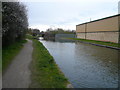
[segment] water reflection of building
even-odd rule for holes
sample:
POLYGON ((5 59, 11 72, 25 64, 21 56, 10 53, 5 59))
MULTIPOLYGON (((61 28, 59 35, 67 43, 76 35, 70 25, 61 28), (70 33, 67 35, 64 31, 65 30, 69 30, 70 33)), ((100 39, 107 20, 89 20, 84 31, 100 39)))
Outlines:
POLYGON ((118 43, 119 39, 118 41, 119 37, 119 29, 118 16, 120 16, 120 14, 119 14, 117 15, 116 15, 100 19, 94 21, 88 22, 82 24, 76 25, 76 30, 77 38, 88 39, 92 40, 105 41, 113 42, 118 43))

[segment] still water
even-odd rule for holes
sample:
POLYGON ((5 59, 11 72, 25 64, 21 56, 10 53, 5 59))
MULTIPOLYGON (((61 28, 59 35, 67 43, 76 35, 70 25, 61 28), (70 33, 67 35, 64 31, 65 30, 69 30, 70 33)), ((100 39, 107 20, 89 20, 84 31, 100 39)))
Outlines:
POLYGON ((74 88, 117 88, 118 86, 118 52, 117 50, 101 47, 91 45, 87 44, 85 44, 78 42, 63 42, 65 43, 58 42, 54 42, 50 41, 40 40, 43 44, 48 50, 53 57, 54 57, 56 64, 58 64, 58 65, 61 70, 72 84, 74 88))

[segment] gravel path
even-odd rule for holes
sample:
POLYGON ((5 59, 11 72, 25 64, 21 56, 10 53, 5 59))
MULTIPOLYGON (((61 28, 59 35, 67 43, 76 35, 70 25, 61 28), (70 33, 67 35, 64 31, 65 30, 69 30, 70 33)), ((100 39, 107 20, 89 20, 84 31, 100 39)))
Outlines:
POLYGON ((28 41, 24 46, 22 50, 20 52, 14 59, 8 68, 3 75, 3 84, 2 82, 3 88, 28 88, 31 82, 30 76, 31 74, 29 67, 30 64, 32 60, 32 50, 33 52, 32 42, 33 41, 29 40, 28 41))

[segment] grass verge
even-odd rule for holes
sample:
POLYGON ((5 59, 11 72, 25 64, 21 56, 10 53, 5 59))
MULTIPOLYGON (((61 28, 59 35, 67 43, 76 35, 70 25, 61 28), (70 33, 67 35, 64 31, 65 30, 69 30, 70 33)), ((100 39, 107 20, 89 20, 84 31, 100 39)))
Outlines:
MULTIPOLYGON (((37 40, 33 40, 33 49, 34 47, 33 54, 33 60, 31 64, 32 76, 31 75, 32 79, 32 82, 30 86, 30 88, 66 88, 67 84, 69 84, 68 80, 66 78, 62 72, 60 71, 53 58, 48 51, 43 45, 42 43, 37 40)), ((30 36, 29 38, 31 38, 30 36)))
POLYGON ((16 42, 13 44, 7 47, 2 48, 2 70, 4 71, 13 59, 19 52, 23 46, 23 44, 27 42, 27 40, 23 40, 19 42, 16 42))
POLYGON ((119 47, 120 49, 120 45, 118 43, 108 42, 98 41, 94 40, 90 40, 77 38, 68 38, 66 39, 76 40, 84 42, 87 42, 97 44, 109 46, 115 47, 119 47))

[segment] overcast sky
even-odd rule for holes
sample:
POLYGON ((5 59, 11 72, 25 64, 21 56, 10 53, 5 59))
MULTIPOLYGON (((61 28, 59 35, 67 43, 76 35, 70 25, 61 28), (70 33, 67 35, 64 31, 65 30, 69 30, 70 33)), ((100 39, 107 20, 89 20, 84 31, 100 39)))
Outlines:
POLYGON ((32 0, 25 0, 28 2, 24 2, 27 7, 28 11, 29 25, 29 27, 33 28, 37 28, 41 30, 39 31, 44 31, 48 28, 60 28, 74 30, 76 29, 76 25, 82 23, 90 21, 90 17, 92 21, 93 20, 94 20, 110 16, 118 14, 118 4, 119 0, 32 0))

